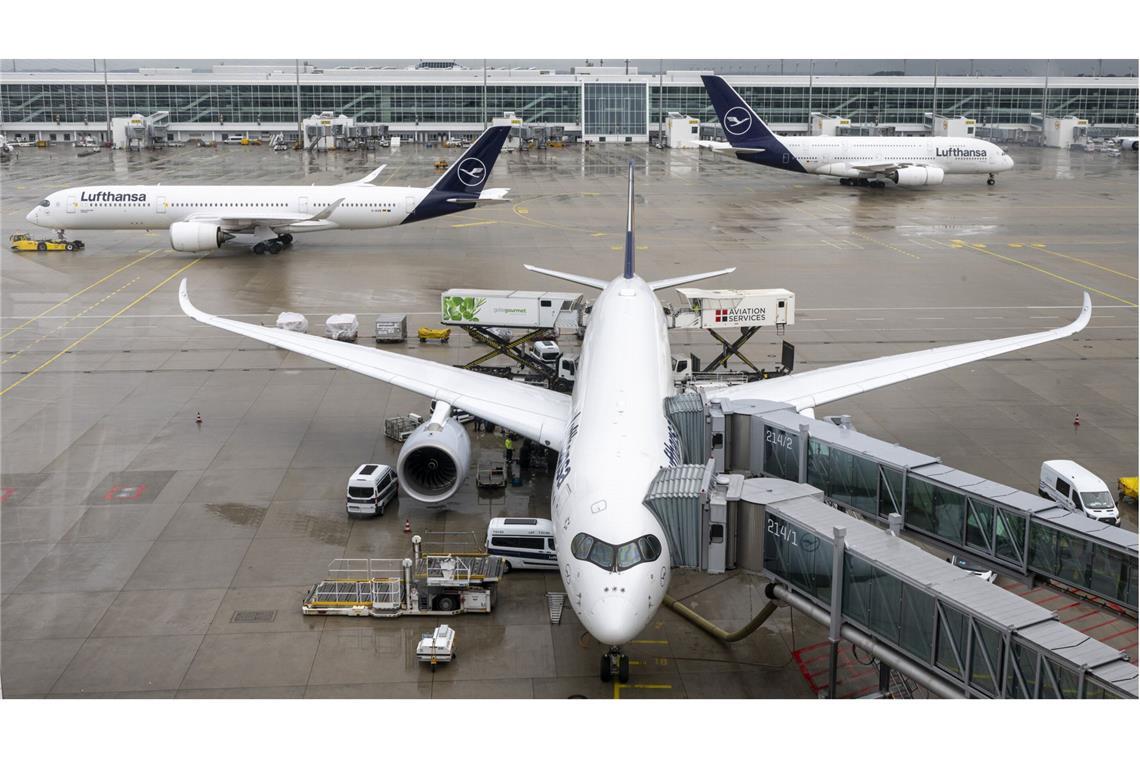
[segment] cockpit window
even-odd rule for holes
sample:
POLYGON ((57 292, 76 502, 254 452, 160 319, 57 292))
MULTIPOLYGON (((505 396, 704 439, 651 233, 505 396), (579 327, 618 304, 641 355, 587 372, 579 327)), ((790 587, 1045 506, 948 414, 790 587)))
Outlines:
POLYGON ((647 535, 616 546, 580 532, 571 542, 571 552, 578 559, 588 561, 604 569, 611 571, 622 571, 642 563, 656 560, 661 555, 661 543, 654 535, 647 535))
POLYGON ((43 199, 38 205, 41 207, 50 207, 50 201, 47 199, 43 199))

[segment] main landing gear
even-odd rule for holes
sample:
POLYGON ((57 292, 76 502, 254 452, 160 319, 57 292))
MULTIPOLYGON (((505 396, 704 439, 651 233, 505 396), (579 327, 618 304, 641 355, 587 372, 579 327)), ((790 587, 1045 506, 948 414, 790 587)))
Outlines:
POLYGON ((871 180, 863 178, 841 178, 839 181, 841 185, 846 186, 870 187, 878 189, 885 188, 886 184, 883 180, 871 180))
POLYGON ((293 238, 292 234, 284 233, 274 239, 264 240, 259 242, 252 247, 253 252, 260 255, 267 254, 277 254, 286 247, 292 244, 293 238))
POLYGON ((627 683, 629 679, 629 660, 628 655, 622 654, 619 648, 615 646, 601 656, 600 673, 602 682, 609 683, 615 675, 620 683, 627 683))
POLYGON ((987 185, 992 186, 996 184, 996 179, 994 174, 990 173, 987 180, 987 185))

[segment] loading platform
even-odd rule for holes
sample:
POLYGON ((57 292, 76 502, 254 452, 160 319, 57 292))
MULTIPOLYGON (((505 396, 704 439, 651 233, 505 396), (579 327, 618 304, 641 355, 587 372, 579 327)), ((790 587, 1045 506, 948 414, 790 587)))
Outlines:
POLYGON ((494 603, 496 586, 503 576, 502 559, 496 556, 482 555, 449 555, 425 555, 415 559, 338 559, 331 562, 325 579, 312 586, 302 602, 302 613, 308 615, 334 615, 390 618, 408 615, 454 615, 469 612, 490 612, 494 603))

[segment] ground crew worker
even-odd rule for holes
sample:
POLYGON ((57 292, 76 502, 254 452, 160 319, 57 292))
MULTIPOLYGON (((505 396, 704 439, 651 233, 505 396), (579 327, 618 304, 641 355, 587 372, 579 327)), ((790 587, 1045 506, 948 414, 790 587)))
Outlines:
POLYGON ((513 459, 513 440, 511 434, 506 434, 504 437, 504 442, 505 458, 507 463, 510 464, 513 459))

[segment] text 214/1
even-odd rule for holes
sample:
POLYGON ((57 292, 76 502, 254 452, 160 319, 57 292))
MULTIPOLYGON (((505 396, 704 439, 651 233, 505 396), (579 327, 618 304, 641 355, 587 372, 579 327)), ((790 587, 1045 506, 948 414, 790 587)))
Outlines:
POLYGON ((785 523, 768 517, 767 522, 767 532, 794 546, 798 546, 797 533, 795 529, 791 528, 785 523))

